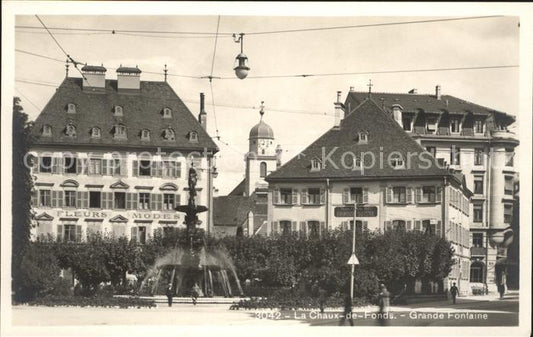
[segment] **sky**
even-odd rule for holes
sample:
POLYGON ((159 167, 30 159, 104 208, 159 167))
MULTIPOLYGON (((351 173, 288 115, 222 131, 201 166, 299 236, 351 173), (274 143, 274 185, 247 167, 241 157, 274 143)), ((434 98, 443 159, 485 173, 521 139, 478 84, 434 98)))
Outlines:
MULTIPOLYGON (((206 93, 209 135, 220 136, 217 166, 220 173, 215 182, 221 196, 229 193, 244 177, 244 155, 248 148, 248 132, 259 120, 259 104, 264 101, 265 111, 264 121, 274 129, 275 142, 283 148, 282 162, 286 162, 334 125, 334 103, 337 91, 342 91, 342 101, 351 86, 357 91, 368 91, 367 82, 372 81, 372 91, 406 93, 415 87, 419 93, 434 94, 436 84, 441 86, 443 94, 457 97, 520 117, 519 104, 519 69, 515 68, 330 76, 286 78, 250 78, 256 76, 368 72, 515 65, 519 65, 519 17, 511 16, 455 21, 271 34, 250 34, 256 32, 426 20, 442 18, 435 16, 338 16, 334 17, 306 16, 261 16, 257 15, 221 15, 219 25, 220 33, 244 33, 244 53, 248 56, 251 69, 248 79, 236 79, 233 70, 235 58, 241 47, 227 34, 217 38, 214 62, 215 38, 211 36, 134 33, 105 33, 51 30, 57 41, 76 61, 113 68, 138 65, 142 71, 141 80, 163 80, 163 75, 145 72, 162 72, 166 63, 170 73, 191 76, 209 76, 213 66, 213 76, 229 79, 212 79, 213 95, 208 80, 173 76, 169 76, 168 82, 195 115, 199 112, 199 92, 206 93)), ((46 31, 17 28, 15 32, 15 94, 21 97, 23 107, 33 121, 65 77, 65 67, 63 63, 22 53, 24 51, 62 60, 66 57, 46 31), (30 84, 26 81, 45 83, 50 86, 30 84)), ((140 15, 119 16, 111 15, 39 15, 47 27, 106 29, 110 30, 216 32, 218 16, 214 15, 193 16, 173 15, 146 16, 140 15)), ((14 19, 17 26, 42 26, 34 15, 19 15, 14 19)), ((108 70, 107 78, 116 78, 114 71, 108 70)), ((71 66, 70 76, 81 76, 71 66)))

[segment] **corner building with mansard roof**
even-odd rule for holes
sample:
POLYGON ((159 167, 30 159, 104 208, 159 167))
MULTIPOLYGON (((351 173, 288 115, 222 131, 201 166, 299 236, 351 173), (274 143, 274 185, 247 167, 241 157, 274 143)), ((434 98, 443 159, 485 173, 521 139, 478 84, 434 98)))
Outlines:
POLYGON ((339 100, 335 104, 335 125, 299 154, 266 177, 269 191, 268 214, 268 232, 282 235, 294 232, 304 236, 321 236, 325 231, 340 228, 348 229, 354 227, 354 215, 349 206, 357 205, 355 224, 356 233, 366 229, 373 231, 421 231, 451 240, 455 251, 455 257, 458 261, 449 277, 441 283, 424 284, 417 282, 408 286, 411 292, 443 292, 456 282, 461 293, 470 293, 468 278, 460 275, 467 275, 470 267, 470 253, 468 240, 470 211, 468 206, 471 195, 462 176, 442 167, 439 162, 404 131, 372 98, 368 97, 348 111, 339 100))
POLYGON ((141 81, 141 70, 136 67, 121 67, 117 69, 117 79, 106 79, 106 67, 85 65, 82 69, 83 78, 66 77, 38 117, 33 128, 34 143, 31 149, 34 190, 32 201, 35 224, 31 237, 51 235, 64 241, 84 241, 89 233, 97 232, 118 237, 123 236, 142 243, 149 239, 155 232, 183 226, 184 215, 173 210, 178 204, 187 202, 188 193, 187 176, 188 169, 192 164, 198 171, 197 198, 196 203, 207 206, 210 211, 200 214, 201 227, 209 233, 212 229, 212 188, 213 180, 212 159, 218 148, 206 131, 206 118, 202 93, 199 116, 195 117, 166 81, 141 81))

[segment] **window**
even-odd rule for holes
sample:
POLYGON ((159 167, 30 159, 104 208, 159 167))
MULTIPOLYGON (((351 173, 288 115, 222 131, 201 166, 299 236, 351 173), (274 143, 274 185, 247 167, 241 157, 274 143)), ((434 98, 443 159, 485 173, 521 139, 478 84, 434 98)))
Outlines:
POLYGON ((109 168, 111 171, 111 175, 115 176, 121 174, 121 160, 118 158, 114 158, 109 161, 109 168))
POLYGON ((127 138, 126 127, 123 125, 116 125, 114 128, 114 137, 116 138, 123 139, 127 138))
POLYGON ((102 175, 102 159, 96 158, 90 158, 89 161, 88 174, 93 175, 102 175))
POLYGON ((280 221, 280 226, 281 234, 284 235, 289 235, 291 232, 291 221, 280 221))
POLYGON ((150 131, 147 129, 143 129, 141 132, 141 140, 150 140, 150 131))
POLYGON ((44 207, 51 207, 51 191, 49 190, 40 190, 39 193, 39 206, 44 207))
POLYGON ((100 138, 101 136, 101 132, 100 128, 96 127, 93 127, 91 130, 91 137, 94 138, 100 138))
POLYGON ((399 169, 404 168, 404 164, 405 164, 402 157, 400 156, 396 156, 392 158, 390 158, 390 165, 395 169, 399 169))
POLYGON ((483 165, 484 163, 484 150, 481 148, 475 148, 474 151, 474 165, 483 165))
POLYGON ((483 233, 473 233, 472 236, 472 246, 475 247, 482 247, 484 246, 483 241, 483 233))
POLYGON ((392 203, 406 203, 406 187, 393 187, 392 190, 392 203))
POLYGON ((150 193, 139 193, 139 201, 138 205, 139 209, 146 209, 144 210, 150 209, 150 193))
POLYGON ((319 221, 308 221, 307 223, 307 227, 308 237, 311 238, 318 238, 319 236, 319 227, 320 229, 319 221))
POLYGON ((513 221, 512 220, 513 207, 511 204, 508 204, 504 205, 504 223, 509 224, 513 221))
POLYGON ((280 204, 285 204, 289 205, 292 204, 292 189, 288 188, 281 188, 280 191, 280 204))
POLYGON ((312 204, 316 205, 321 203, 321 192, 320 188, 309 188, 308 191, 308 204, 312 204))
POLYGON ((513 195, 513 177, 511 176, 505 176, 505 181, 504 194, 507 195, 513 195))
POLYGON ((92 208, 101 208, 101 192, 99 191, 90 191, 89 194, 89 207, 92 208))
POLYGON ((126 207, 126 193, 124 192, 114 192, 114 208, 117 209, 125 209, 126 207))
POLYGON ((356 188, 350 188, 350 201, 359 204, 359 203, 363 203, 363 188, 359 187, 354 187, 356 188))
POLYGON ((52 158, 50 157, 41 157, 39 161, 39 172, 42 173, 51 173, 52 169, 52 158))
POLYGON ((402 120, 403 129, 406 131, 411 131, 412 129, 411 125, 412 119, 409 117, 403 117, 402 120))
POLYGON ((458 118, 451 118, 450 121, 450 132, 456 134, 460 132, 461 122, 462 121, 458 118))
POLYGON ((389 230, 400 231, 406 231, 406 224, 405 220, 394 220, 390 222, 389 226, 387 226, 386 230, 391 231, 389 230))
POLYGON ((189 142, 198 142, 198 136, 197 132, 193 131, 192 130, 189 134, 189 142))
POLYGON ((64 172, 68 174, 76 174, 77 172, 77 159, 72 157, 64 157, 64 172))
POLYGON ((426 147, 426 151, 429 152, 434 158, 436 155, 436 147, 426 147))
POLYGON ((368 142, 368 132, 364 131, 360 132, 359 131, 358 138, 358 143, 365 144, 368 142))
POLYGON ((151 176, 151 161, 149 160, 140 160, 139 163, 139 176, 151 176))
POLYGON ((45 136, 52 136, 52 129, 50 125, 43 125, 42 131, 42 135, 45 136))
POLYGON ((120 106, 115 106, 114 109, 114 116, 123 116, 123 108, 120 106))
POLYGON ((474 176, 474 194, 484 194, 484 181, 483 176, 474 176))
POLYGON ((163 196, 163 210, 173 210, 175 206, 175 195, 173 194, 166 194, 166 192, 163 196))
POLYGON ((477 223, 479 223, 483 222, 483 204, 474 204, 473 207, 474 214, 474 218, 473 221, 477 223))
POLYGON ((436 200, 436 187, 434 186, 424 186, 422 187, 422 191, 421 202, 424 203, 434 203, 436 200))
POLYGON ((512 167, 514 164, 514 150, 509 148, 506 148, 506 164, 504 165, 512 167))
POLYGON ((175 140, 175 134, 173 129, 169 128, 168 128, 164 130, 163 136, 165 140, 175 140))
POLYGON ((163 117, 166 118, 171 118, 172 116, 172 112, 170 108, 164 108, 163 111, 163 117))
POLYGON ((266 162, 261 162, 260 165, 260 176, 261 178, 265 178, 267 174, 267 166, 266 162))
POLYGON ((474 133, 479 134, 483 134, 484 132, 484 124, 483 120, 479 120, 479 119, 474 121, 474 133))
POLYGON ((70 225, 63 225, 63 240, 66 242, 79 242, 81 238, 81 232, 82 231, 78 229, 82 226, 70 225), (77 231, 78 232, 79 230, 80 234, 80 238, 78 239, 77 231))
POLYGON ((146 242, 146 232, 147 234, 146 227, 144 226, 138 226, 136 227, 132 227, 131 230, 131 240, 138 243, 145 244, 146 242))
POLYGON ((450 164, 453 165, 460 165, 460 148, 453 146, 451 147, 450 158, 450 164))
MULTIPOLYGON (((355 233, 357 237, 361 237, 363 233, 363 222, 358 220, 356 220, 356 233, 355 233)), ((353 224, 353 220, 349 221, 349 227, 350 231, 353 231, 354 226, 353 224)))
POLYGON ((429 220, 423 220, 422 223, 422 229, 424 233, 431 235, 435 235, 436 231, 436 225, 431 223, 431 221, 429 220))
POLYGON ((426 129, 427 133, 435 133, 437 126, 437 118, 433 117, 429 117, 426 121, 426 129))
POLYGON ((65 207, 76 207, 76 191, 65 191, 64 194, 64 198, 65 207))
POLYGON ((162 166, 162 176, 165 177, 179 177, 181 174, 181 163, 173 161, 163 161, 162 166))
POLYGON ((69 103, 67 106, 67 113, 76 113, 76 105, 72 103, 69 103))
POLYGON ((484 283, 484 267, 483 263, 479 262, 474 262, 471 264, 470 271, 470 282, 475 283, 484 283))
POLYGON ((76 128, 73 124, 69 123, 69 125, 68 123, 65 130, 65 134, 70 137, 75 137, 76 135, 76 128))

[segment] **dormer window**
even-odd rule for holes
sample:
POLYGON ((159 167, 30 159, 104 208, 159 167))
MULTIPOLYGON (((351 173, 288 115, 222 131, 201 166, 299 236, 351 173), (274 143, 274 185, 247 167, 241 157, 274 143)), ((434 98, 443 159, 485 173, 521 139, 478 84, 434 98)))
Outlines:
POLYGON ((395 169, 401 169, 405 168, 405 163, 402 156, 399 154, 396 155, 391 157, 389 157, 389 162, 391 167, 395 169))
POLYGON ((477 134, 483 134, 484 132, 484 121, 480 119, 478 119, 474 121, 474 133, 477 134))
POLYGON ((196 131, 191 131, 189 134, 189 142, 198 142, 198 135, 196 131))
POLYGON ((175 135, 174 130, 170 129, 172 128, 168 128, 164 130, 163 134, 163 138, 166 140, 175 140, 175 135))
POLYGON ((437 118, 435 117, 431 117, 426 119, 426 129, 427 133, 435 133, 437 128, 437 118))
POLYGON ((172 118, 172 110, 169 108, 164 108, 163 111, 163 118, 172 118))
POLYGON ((322 163, 321 162, 318 158, 315 158, 311 160, 311 167, 310 171, 314 172, 315 171, 320 171, 322 167, 322 163))
POLYGON ((360 144, 364 144, 368 143, 368 132, 366 131, 361 131, 360 133, 359 131, 357 138, 357 142, 360 144))
POLYGON ((150 140, 150 131, 147 129, 143 129, 141 132, 141 140, 150 140))
POLYGON ((67 106, 67 113, 72 113, 72 114, 76 113, 76 105, 73 103, 69 103, 67 106))
POLYGON ((65 134, 70 137, 75 137, 76 135, 76 128, 73 124, 69 123, 69 125, 68 123, 65 130, 65 134))
POLYGON ((410 117, 402 117, 402 124, 404 131, 408 132, 412 131, 412 118, 410 117))
POLYGON ((123 116, 123 109, 122 107, 117 105, 117 106, 114 107, 114 116, 123 116))
POLYGON ((96 127, 94 127, 92 128, 90 133, 92 138, 100 138, 101 136, 101 132, 100 128, 96 127))
POLYGON ((114 138, 125 139, 127 138, 126 127, 123 125, 115 125, 114 128, 114 138))
POLYGON ((43 125, 42 130, 42 136, 52 136, 52 129, 50 125, 43 125))

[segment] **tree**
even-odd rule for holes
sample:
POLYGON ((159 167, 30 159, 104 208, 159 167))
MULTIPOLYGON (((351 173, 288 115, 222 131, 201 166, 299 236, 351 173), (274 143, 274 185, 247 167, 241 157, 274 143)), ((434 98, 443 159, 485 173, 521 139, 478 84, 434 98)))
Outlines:
POLYGON ((17 285, 19 290, 17 296, 19 302, 25 302, 33 299, 37 296, 41 296, 51 292, 58 285, 60 269, 56 258, 53 252, 47 245, 37 243, 26 245, 23 256, 21 260, 19 273, 21 282, 17 285))
POLYGON ((28 122, 28 115, 24 113, 18 97, 14 97, 13 102, 12 137, 12 176, 13 180, 12 185, 12 288, 15 293, 15 301, 21 300, 21 282, 20 267, 25 250, 30 240, 31 220, 31 196, 33 185, 30 169, 25 161, 25 157, 29 150, 31 143, 31 133, 32 123, 28 122))

